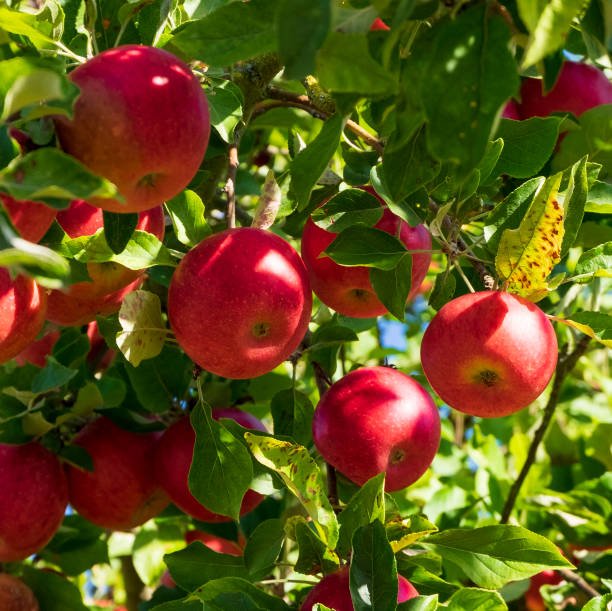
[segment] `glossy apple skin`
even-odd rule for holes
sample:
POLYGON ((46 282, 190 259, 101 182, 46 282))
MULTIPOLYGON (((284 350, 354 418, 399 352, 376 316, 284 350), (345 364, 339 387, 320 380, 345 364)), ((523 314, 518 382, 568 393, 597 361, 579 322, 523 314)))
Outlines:
MULTIPOLYGON (((309 217, 304 227, 301 244, 301 253, 309 275, 313 291, 323 303, 343 315, 358 318, 367 318, 380 316, 389 312, 376 295, 369 279, 369 268, 362 266, 351 267, 339 265, 330 258, 320 256, 338 235, 318 227, 309 217)), ((399 238, 409 250, 431 251, 431 236, 422 224, 412 227, 395 215, 385 207, 382 217, 374 227, 399 238)), ((425 277, 431 261, 431 252, 412 254, 411 290, 407 298, 407 302, 413 299, 425 277)), ((382 201, 371 188, 365 188, 372 194, 382 201)))
POLYGON ((46 293, 30 278, 20 275, 11 280, 9 272, 6 268, 0 267, 0 363, 4 363, 15 357, 35 340, 45 321, 47 302, 46 293))
POLYGON ((159 433, 137 433, 120 428, 106 417, 101 417, 83 428, 73 442, 83 448, 92 456, 94 472, 85 471, 69 464, 66 469, 68 481, 70 503, 84 518, 104 528, 116 530, 128 530, 142 524, 162 511, 170 501, 157 482, 153 465, 154 447, 159 437, 159 433))
POLYGON ((92 198, 90 203, 113 212, 139 212, 156 206, 180 193, 193 178, 204 157, 210 134, 209 112, 206 97, 197 79, 186 64, 170 53, 158 48, 136 45, 125 45, 102 52, 74 70, 68 77, 82 90, 75 104, 73 119, 56 118, 56 129, 61 147, 94 172, 111 180, 125 199, 125 204, 110 199, 92 198))
MULTIPOLYGON (((164 432, 156 447, 155 456, 155 470, 160 483, 174 504, 187 514, 203 522, 214 523, 232 521, 229 517, 213 513, 196 500, 190 491, 188 485, 188 476, 192 461, 196 436, 187 415, 174 423, 164 432)), ((244 427, 257 430, 266 431, 262 423, 252 415, 235 408, 217 408, 212 411, 213 419, 229 418, 234 420, 244 427)), ((253 509, 263 501, 263 496, 252 490, 247 490, 242 503, 240 514, 244 515, 253 509)))
POLYGON ((6 573, 0 573, 0 608, 3 611, 39 611, 39 606, 33 592, 24 582, 17 578, 6 573))
POLYGON ((532 577, 530 581, 530 586, 525 595, 525 603, 527 611, 546 611, 547 608, 540 592, 541 585, 558 585, 563 579, 561 575, 555 571, 551 570, 545 570, 532 577))
POLYGON ((203 369, 223 377, 237 379, 251 378, 265 374, 286 360, 298 346, 306 333, 311 314, 312 298, 307 272, 297 252, 285 241, 271 232, 253 228, 240 228, 223 231, 203 240, 184 257, 173 275, 168 294, 168 317, 179 345, 203 369))
POLYGON ((17 562, 42 549, 50 540, 61 524, 68 501, 67 486, 63 469, 57 457, 37 442, 18 445, 0 444, 0 487, 2 498, 0 505, 0 562, 17 562))
POLYGON ((554 372, 557 361, 557 340, 551 323, 536 305, 518 296, 499 291, 484 291, 461 296, 444 305, 434 317, 424 335, 421 346, 421 359, 424 372, 433 389, 449 406, 470 415, 486 417, 498 417, 514 413, 529 405, 542 393, 554 372))
POLYGON ((185 540, 187 544, 189 544, 195 541, 199 541, 214 551, 220 553, 238 557, 243 555, 243 549, 239 546, 237 542, 233 541, 199 530, 189 530, 185 535, 185 540))
POLYGON ((391 492, 407 487, 419 479, 431 464, 439 447, 441 428, 439 415, 433 400, 423 388, 411 378, 397 370, 386 367, 365 367, 351 372, 332 385, 323 396, 315 409, 312 426, 314 443, 322 457, 344 475, 360 486, 380 472, 386 472, 385 489, 391 492))
POLYGON ((540 79, 528 78, 522 81, 519 108, 520 115, 524 119, 536 116, 545 117, 554 112, 570 112, 578 117, 587 110, 600 105, 612 103, 612 85, 603 72, 590 65, 576 62, 566 61, 561 68, 557 81, 546 95, 542 94, 542 83, 540 79))
POLYGON ((19 353, 15 358, 16 363, 20 366, 29 363, 41 368, 46 365, 46 357, 51 354, 54 346, 60 336, 60 332, 55 329, 46 333, 40 339, 36 340, 19 353))
POLYGON ((0 194, 0 198, 15 228, 21 237, 26 240, 37 243, 44 236, 51 226, 58 211, 42 203, 26 200, 17 200, 6 194, 0 194))
MULTIPOLYGON (((350 591, 350 581, 349 568, 345 567, 334 573, 327 575, 311 590, 299 609, 302 611, 311 611, 315 604, 321 603, 337 611, 354 611, 354 607, 352 601, 350 591)), ((420 595, 414 586, 402 576, 398 574, 398 595, 397 602, 401 603, 420 595)))

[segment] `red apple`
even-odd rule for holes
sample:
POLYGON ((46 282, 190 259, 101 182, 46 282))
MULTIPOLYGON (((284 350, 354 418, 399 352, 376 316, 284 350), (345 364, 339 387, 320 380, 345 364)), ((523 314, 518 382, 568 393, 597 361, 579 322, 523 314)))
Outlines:
POLYGON ((66 479, 61 465, 56 456, 36 441, 20 445, 0 444, 0 488, 1 492, 0 513, 0 562, 14 562, 22 560, 43 548, 53 536, 61 524, 68 501, 66 479))
POLYGON ((269 372, 289 357, 298 346, 307 330, 311 312, 312 299, 307 273, 298 254, 285 240, 270 232, 253 228, 238 228, 224 231, 203 240, 184 257, 173 275, 168 294, 168 314, 170 323, 180 347, 203 369, 223 377, 238 379, 252 378, 269 372))
POLYGON ((388 31, 391 29, 390 28, 383 20, 378 17, 372 23, 370 27, 370 31, 377 31, 381 30, 384 31, 388 31))
POLYGON ((60 332, 55 329, 48 332, 39 339, 34 341, 18 354, 15 358, 16 363, 20 366, 30 363, 38 367, 44 367, 46 364, 46 357, 51 354, 54 346, 60 336, 60 332))
POLYGON ((541 586, 546 585, 558 585, 563 579, 561 575, 555 571, 551 570, 545 570, 532 577, 530 581, 530 586, 525 595, 525 603, 527 611, 546 611, 547 608, 543 600, 540 590, 541 586))
POLYGON ((355 483, 361 485, 378 473, 386 472, 385 489, 391 491, 402 489, 417 481, 425 472, 433 460, 438 449, 441 432, 440 418, 434 402, 424 389, 410 377, 397 370, 386 367, 365 367, 353 371, 332 385, 324 394, 315 410, 312 427, 315 446, 326 461, 355 483))
POLYGON ((238 543, 200 530, 189 530, 185 535, 186 544, 189 544, 195 541, 199 541, 211 549, 216 552, 238 557, 243 555, 243 550, 238 543))
MULTIPOLYGON (((188 478, 193 456, 195 441, 195 433, 190 423, 189 416, 185 416, 170 426, 163 434, 156 447, 155 460, 155 470, 160 483, 174 504, 187 514, 203 522, 219 522, 232 521, 229 517, 213 513, 202 505, 191 493, 188 486, 188 478)), ((236 408, 217 408, 212 411, 213 418, 231 418, 246 428, 265 431, 263 424, 254 416, 236 408)), ((248 490, 243 499, 240 514, 244 515, 256 507, 263 500, 263 496, 252 490, 248 490)))
MULTIPOLYGON (((309 217, 303 231, 301 246, 301 253, 309 275, 313 291, 323 303, 343 315, 359 318, 369 318, 386 314, 388 311, 375 294, 369 278, 369 268, 362 266, 351 267, 339 265, 330 258, 321 255, 338 235, 318 227, 309 217)), ((374 227, 398 237, 409 250, 431 251, 431 236, 422 223, 413 228, 385 207, 382 217, 374 227)), ((430 251, 412 255, 411 289, 407 301, 413 299, 426 275, 431 259, 430 251)), ((384 206, 382 201, 371 188, 367 186, 366 190, 376 196, 384 206)))
POLYGON ((551 323, 536 305, 518 296, 506 292, 483 291, 461 296, 444 305, 429 324, 421 343, 421 358, 423 369, 433 389, 450 406, 462 412, 476 416, 495 417, 508 415, 526 407, 542 393, 554 372, 557 360, 557 340, 551 323))
POLYGON ((503 118, 515 120, 520 120, 521 118, 519 111, 519 107, 517 102, 513 99, 510 99, 505 105, 501 115, 503 118))
POLYGON ((115 184, 125 199, 123 204, 116 200, 92 198, 90 203, 113 212, 138 212, 156 206, 180 193, 193 178, 204 157, 210 133, 210 122, 207 100, 200 83, 186 64, 170 53, 158 48, 136 45, 126 45, 104 51, 70 73, 70 78, 80 89, 72 120, 61 117, 56 118, 56 130, 61 147, 95 173, 107 178, 115 184))
POLYGON ((557 80, 551 90, 545 96, 542 91, 543 83, 540 79, 528 78, 523 81, 521 88, 521 101, 519 105, 519 113, 524 119, 536 116, 545 117, 554 112, 569 112, 579 117, 584 112, 599 105, 612 103, 612 85, 603 72, 588 64, 566 61, 561 68, 557 80))
POLYGON ((0 573, 0 608, 3 611, 39 611, 39 605, 31 589, 19 579, 6 573, 0 573))
POLYGON ((29 241, 37 243, 45 234, 48 231, 56 217, 58 211, 42 203, 26 200, 16 200, 7 194, 0 194, 0 198, 15 228, 21 237, 29 241))
POLYGON ((100 332, 96 321, 93 321, 88 324, 86 332, 88 338, 90 342, 90 349, 87 356, 87 362, 94 371, 104 371, 109 367, 116 355, 115 351, 107 346, 106 342, 100 332))
POLYGON ((83 448, 90 454, 95 469, 91 472, 69 465, 67 470, 70 504, 85 518, 101 527, 116 530, 128 530, 142 524, 162 511, 170 501, 157 482, 153 465, 153 449, 159 437, 158 433, 137 433, 120 428, 104 416, 84 427, 74 440, 74 444, 83 448))
MULTIPOLYGON (((354 607, 352 601, 350 591, 350 582, 349 567, 344 567, 338 571, 325 576, 319 583, 314 586, 300 607, 301 611, 312 611, 315 604, 320 603, 336 611, 353 611, 354 607)), ((402 576, 398 574, 398 595, 397 602, 401 603, 406 601, 419 595, 415 587, 406 579, 402 576)))
POLYGON ((30 278, 20 275, 13 279, 6 268, 0 266, 0 363, 4 363, 17 355, 34 341, 41 330, 45 319, 47 303, 46 293, 30 278))

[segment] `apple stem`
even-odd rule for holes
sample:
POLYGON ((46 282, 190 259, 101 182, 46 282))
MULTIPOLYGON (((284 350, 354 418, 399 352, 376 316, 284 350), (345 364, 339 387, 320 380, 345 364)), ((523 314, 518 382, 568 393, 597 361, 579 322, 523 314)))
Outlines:
POLYGON ((527 457, 519 474, 512 486, 502 512, 500 523, 507 523, 516 503, 520 490, 536 457, 537 452, 555 412, 557 406, 562 385, 566 376, 570 373, 587 350, 590 340, 589 336, 583 335, 571 353, 559 355, 551 391, 544 412, 543 419, 535 433, 528 451, 527 457))

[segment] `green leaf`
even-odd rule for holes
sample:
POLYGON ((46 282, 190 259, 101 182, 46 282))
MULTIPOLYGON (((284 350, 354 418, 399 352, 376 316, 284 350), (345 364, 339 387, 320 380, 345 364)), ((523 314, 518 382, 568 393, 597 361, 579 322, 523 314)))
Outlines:
POLYGON ((574 244, 583 219, 588 192, 587 157, 584 158, 572 166, 569 170, 569 182, 564 195, 564 208, 565 212, 564 227, 564 235, 561 250, 561 257, 563 258, 574 244))
POLYGON ((561 174, 556 174, 546 180, 535 196, 529 208, 517 229, 505 229, 501 237, 495 261, 496 270, 506 289, 532 301, 537 301, 545 297, 549 289, 547 280, 554 266, 560 259, 560 253, 564 232, 564 209, 558 198, 558 193, 562 178, 561 174))
POLYGON ((558 321, 575 328, 592 338, 593 338, 607 346, 612 348, 612 316, 599 312, 590 312, 585 311, 575 313, 568 319, 554 318, 558 321))
POLYGON ((598 276, 607 277, 611 277, 612 263, 612 242, 607 242, 581 254, 574 271, 575 276, 589 276, 594 277, 598 276))
POLYGON ((165 555, 164 560, 174 581, 181 587, 190 592, 195 590, 209 581, 223 577, 240 577, 248 580, 248 571, 242 557, 219 553, 214 551, 199 541, 195 541, 182 550, 165 555))
POLYGON ((438 603, 438 594, 428 596, 418 596, 402 603, 397 607, 398 611, 435 611, 439 608, 438 603))
POLYGON ((310 445, 312 438, 312 434, 311 430, 314 408, 308 397, 304 394, 292 388, 281 391, 274 395, 270 403, 270 410, 274 424, 274 430, 275 434, 290 437, 303 446, 310 445))
POLYGON ((451 269, 447 269, 442 273, 437 275, 435 279, 434 286, 430 295, 428 303, 433 309, 437 311, 444 305, 451 300, 455 293, 456 287, 456 279, 451 269))
POLYGON ((230 81, 225 80, 215 84, 212 89, 207 90, 207 96, 210 112, 211 124, 217 131, 223 140, 228 143, 233 140, 235 128, 242 119, 243 113, 243 97, 242 92, 239 87, 230 81))
POLYGON ((143 360, 156 357, 161 353, 168 332, 162 320, 161 305, 160 299, 156 294, 142 290, 135 290, 124 297, 119 313, 119 320, 122 330, 117 335, 116 339, 117 345, 129 363, 136 368, 143 360))
POLYGON ((238 520, 242 500, 253 479, 253 469, 250 454, 241 441, 237 439, 220 423, 213 419, 209 408, 200 403, 191 414, 191 422, 196 434, 196 440, 191 468, 189 474, 189 489, 196 499, 211 511, 238 520))
POLYGON ((291 177, 290 194, 298 203, 300 211, 304 209, 308 204, 311 191, 326 169, 338 146, 344 125, 344 118, 339 115, 335 115, 325 122, 320 132, 310 144, 296 155, 290 167, 291 177))
POLYGON ((469 588, 462 588, 451 596, 447 603, 448 607, 448 611, 464 611, 468 609, 471 611, 507 611, 508 607, 499 593, 494 591, 468 587, 469 588))
POLYGON ((138 531, 134 540, 132 557, 135 570, 142 581, 149 586, 156 586, 166 569, 164 558, 166 554, 185 548, 185 544, 183 532, 178 526, 167 523, 158 523, 151 521, 142 526, 138 531))
POLYGON ((504 146, 498 161, 492 173, 496 176, 503 174, 518 178, 525 178, 533 176, 540 171, 553 152, 558 136, 561 119, 557 117, 534 117, 523 121, 514 121, 506 119, 502 119, 496 135, 503 140, 504 146))
POLYGON ((517 92, 519 82, 516 65, 509 48, 510 33, 504 20, 498 15, 489 16, 487 5, 480 5, 466 10, 453 19, 440 24, 435 30, 434 47, 430 55, 426 81, 421 86, 421 96, 428 122, 427 136, 430 152, 439 159, 451 161, 468 170, 476 167, 485 152, 493 124, 503 103, 517 92), (450 91, 460 92, 449 104, 448 97, 450 91))
MULTIPOLYGON (((522 64, 523 69, 529 68, 552 53, 564 47, 569 33, 575 18, 581 15, 585 9, 585 0, 550 0, 544 7, 538 18, 537 23, 533 26, 533 16, 527 23, 531 33, 525 51, 522 64)), ((525 12, 525 4, 530 0, 519 0, 518 4, 521 17, 525 12)), ((529 12, 533 11, 535 7, 530 7, 529 12)))
POLYGON ((311 215, 312 220, 321 228, 334 233, 338 233, 350 226, 358 224, 373 226, 382 218, 383 209, 376 197, 362 189, 345 189, 332 197, 322 206, 318 207, 311 215))
POLYGON ((407 252, 405 245, 396 237, 379 229, 361 226, 350 226, 339 234, 324 252, 340 265, 357 266, 367 266, 389 271, 397 266, 407 252))
POLYGON ((272 437, 260 436, 247 432, 245 438, 256 460, 265 466, 277 472, 287 487, 300 501, 312 519, 320 537, 330 548, 334 548, 338 540, 338 524, 336 516, 326 495, 324 478, 318 466, 307 450, 302 446, 285 441, 280 441, 272 437))
POLYGON ((371 56, 368 45, 368 40, 366 34, 360 34, 341 32, 330 32, 325 42, 317 54, 316 62, 317 68, 316 73, 322 86, 329 92, 349 94, 365 94, 369 96, 392 95, 397 89, 397 83, 390 73, 386 70, 371 56))
POLYGON ((340 555, 345 556, 349 554, 354 533, 359 528, 377 520, 384 523, 385 515, 384 482, 385 473, 380 473, 369 480, 355 493, 338 517, 338 521, 340 525, 340 536, 338 541, 337 550, 340 555))
POLYGON ((556 546, 547 539, 520 526, 506 525, 495 525, 469 529, 451 529, 432 535, 420 541, 427 546, 432 546, 442 557, 444 562, 449 562, 457 566, 479 587, 491 589, 498 589, 510 581, 528 578, 547 568, 574 568, 561 554, 556 546))
POLYGON ((355 531, 352 542, 353 552, 350 568, 350 589, 355 611, 392 609, 396 607, 398 594, 398 581, 395 557, 387 539, 384 526, 380 521, 376 520, 368 524, 360 527, 355 531))
POLYGON ((373 268, 370 269, 370 280, 373 288, 377 296, 394 317, 403 322, 405 316, 406 302, 412 287, 412 256, 406 253, 392 270, 384 270, 373 268))
POLYGON ((397 519, 389 521, 385 524, 387 536, 394 553, 397 553, 426 536, 437 531, 437 527, 431 522, 421 515, 414 515, 404 519, 397 519))
POLYGON ((274 29, 276 3, 268 0, 252 0, 248 3, 233 2, 217 9, 203 18, 186 24, 168 42, 179 49, 188 56, 203 61, 212 66, 224 66, 275 50, 276 44, 275 27, 274 29))
POLYGON ((122 214, 114 213, 103 211, 104 227, 104 233, 106 241, 109 247, 114 254, 120 254, 125 248, 133 234, 138 222, 138 214, 134 213, 122 214))
POLYGON ((215 579, 207 583, 196 592, 197 597, 207 603, 211 604, 210 608, 221 611, 227 609, 260 609, 264 611, 290 611, 290 607, 280 598, 272 596, 245 580, 233 577, 227 577, 219 579, 215 579), (227 597, 226 594, 238 594, 242 596, 227 597))
POLYGON ((329 30, 331 13, 330 4, 327 0, 281 0, 278 4, 275 23, 279 54, 284 65, 284 77, 298 80, 315 72, 315 55, 325 39, 329 30))
POLYGON ((317 534, 312 526, 307 522, 303 516, 293 516, 287 520, 285 527, 286 535, 295 540, 298 546, 298 556, 295 566, 295 570, 304 574, 309 574, 320 571, 326 574, 334 572, 338 569, 340 561, 336 553, 332 550, 326 544, 317 534))
POLYGON ((244 562, 251 576, 255 580, 259 580, 264 578, 271 573, 275 566, 275 563, 280 553, 285 537, 283 522, 279 519, 270 519, 259 523, 248 539, 244 552, 244 562))
POLYGON ((0 186, 16 199, 25 200, 43 201, 52 207, 65 208, 72 199, 89 199, 93 197, 108 198, 118 198, 117 188, 109 181, 93 174, 74 158, 54 148, 43 147, 16 159, 0 172, 0 186))
POLYGON ((596 181, 594 185, 589 190, 587 198, 587 202, 585 208, 585 212, 591 212, 599 214, 612 214, 612 184, 600 181, 596 181))
POLYGON ((34 15, 9 9, 4 7, 0 7, 0 29, 10 33, 24 36, 37 46, 45 46, 54 42, 51 38, 38 29, 43 24, 37 21, 34 15))
POLYGON ((88 611, 82 601, 78 587, 62 576, 54 572, 38 570, 26 565, 22 565, 22 573, 21 578, 32 591, 39 602, 41 611, 65 611, 69 609, 72 611, 88 611))
POLYGON ((31 388, 32 392, 37 394, 46 392, 55 388, 61 387, 77 375, 78 370, 66 367, 60 363, 52 356, 47 356, 46 366, 33 378, 31 388))
POLYGON ((205 207, 200 197, 194 192, 186 189, 177 196, 166 202, 166 208, 172 221, 177 239, 183 244, 190 247, 194 246, 210 234, 211 230, 206 221, 205 216, 205 207))
POLYGON ((608 593, 589 600, 582 609, 582 611, 608 611, 612 602, 612 593, 608 593))

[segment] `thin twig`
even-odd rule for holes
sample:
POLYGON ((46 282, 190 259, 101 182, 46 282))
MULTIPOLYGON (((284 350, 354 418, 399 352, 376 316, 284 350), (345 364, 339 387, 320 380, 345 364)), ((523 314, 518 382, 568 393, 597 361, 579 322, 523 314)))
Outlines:
POLYGON ((592 598, 600 597, 600 593, 589 584, 578 574, 570 570, 566 569, 558 569, 557 572, 567 581, 575 585, 584 592, 592 598))
POLYGON ((235 188, 236 176, 239 164, 238 153, 238 140, 236 137, 234 141, 229 147, 228 152, 228 169, 225 190, 227 197, 227 226, 230 230, 236 227, 236 199, 235 188))
POLYGON ((514 507, 521 488, 536 457, 537 452, 554 414, 559 399, 561 388, 565 378, 574 368, 581 356, 585 354, 590 340, 588 336, 583 336, 572 352, 559 358, 557 365, 550 395, 544 411, 543 419, 535 433, 528 451, 528 455, 518 476, 511 488, 502 512, 500 523, 507 523, 514 507))

